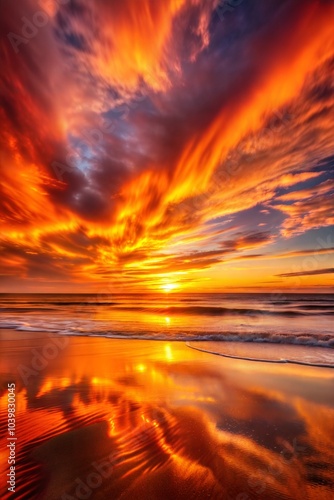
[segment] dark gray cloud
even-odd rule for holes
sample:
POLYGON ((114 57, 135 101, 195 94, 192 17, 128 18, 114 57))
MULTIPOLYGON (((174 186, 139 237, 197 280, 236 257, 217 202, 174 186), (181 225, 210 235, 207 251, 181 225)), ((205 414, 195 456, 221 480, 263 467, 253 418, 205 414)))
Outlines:
POLYGON ((304 271, 287 273, 278 274, 277 276, 282 277, 286 277, 303 276, 316 275, 329 274, 333 274, 334 272, 334 268, 323 268, 325 269, 320 269, 308 271, 304 271))

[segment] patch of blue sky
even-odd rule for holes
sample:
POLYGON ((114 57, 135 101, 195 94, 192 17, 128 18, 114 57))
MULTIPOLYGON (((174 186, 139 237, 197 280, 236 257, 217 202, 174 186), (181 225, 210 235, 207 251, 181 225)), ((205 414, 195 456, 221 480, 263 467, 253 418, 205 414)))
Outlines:
POLYGON ((85 142, 83 138, 68 134, 68 142, 70 145, 72 153, 71 156, 71 162, 74 166, 80 170, 85 173, 92 168, 92 164, 96 155, 92 146, 87 142, 85 142))

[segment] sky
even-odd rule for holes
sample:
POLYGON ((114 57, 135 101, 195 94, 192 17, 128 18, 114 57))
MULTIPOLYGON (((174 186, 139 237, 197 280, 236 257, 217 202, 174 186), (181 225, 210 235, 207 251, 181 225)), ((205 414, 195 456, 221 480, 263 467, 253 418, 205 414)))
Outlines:
POLYGON ((254 291, 333 292, 334 279, 334 218, 333 211, 334 177, 334 1, 328 0, 191 0, 22 0, 10 3, 2 0, 1 36, 1 85, 0 292, 204 292, 250 292, 254 291))

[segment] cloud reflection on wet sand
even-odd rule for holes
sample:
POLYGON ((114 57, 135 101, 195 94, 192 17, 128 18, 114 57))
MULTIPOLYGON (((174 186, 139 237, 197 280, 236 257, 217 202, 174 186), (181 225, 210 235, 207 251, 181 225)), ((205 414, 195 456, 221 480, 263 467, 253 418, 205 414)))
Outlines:
POLYGON ((5 412, 7 382, 12 381, 15 373, 18 397, 17 410, 18 441, 17 498, 63 499, 68 498, 170 499, 207 498, 245 500, 254 498, 273 499, 328 499, 333 492, 334 453, 332 447, 334 431, 333 371, 329 369, 297 366, 283 366, 224 359, 189 349, 183 343, 113 340, 86 338, 71 338, 68 346, 37 375, 31 375, 25 387, 18 374, 17 365, 29 365, 33 346, 39 352, 50 339, 44 335, 2 332, 1 337, 5 357, 1 364, 2 395, 1 400, 1 413, 5 412), (10 339, 21 334, 20 347, 10 339))

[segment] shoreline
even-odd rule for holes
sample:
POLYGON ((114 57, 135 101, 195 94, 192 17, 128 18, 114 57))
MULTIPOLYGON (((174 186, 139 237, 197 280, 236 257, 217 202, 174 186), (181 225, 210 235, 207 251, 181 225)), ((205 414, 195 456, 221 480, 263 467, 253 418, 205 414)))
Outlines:
POLYGON ((269 363, 286 364, 286 363, 323 368, 334 368, 334 349, 326 347, 297 344, 263 343, 249 342, 243 342, 246 346, 249 344, 258 348, 263 346, 269 350, 271 346, 286 353, 291 347, 296 353, 299 349, 301 357, 306 354, 306 351, 313 352, 313 355, 317 355, 328 354, 328 363, 313 362, 309 362, 296 359, 280 358, 282 359, 268 359, 257 357, 249 357, 238 355, 229 354, 223 351, 227 349, 227 345, 237 348, 241 342, 217 341, 199 341, 194 341, 186 342, 187 347, 203 352, 217 356, 233 359, 241 359, 245 361, 269 363), (202 348, 197 346, 196 344, 206 344, 202 348), (318 352, 319 348, 322 352, 318 352))
POLYGON ((20 339, 26 334, 30 340, 30 337, 37 338, 53 337, 62 339, 81 338, 94 339, 98 338, 113 341, 167 342, 172 344, 177 343, 184 344, 187 348, 211 355, 220 356, 229 359, 239 360, 263 363, 294 364, 324 368, 334 368, 334 348, 323 345, 314 345, 307 343, 303 344, 293 343, 286 343, 262 340, 255 341, 247 339, 243 340, 232 340, 221 338, 221 340, 201 338, 194 339, 162 338, 146 338, 139 335, 131 337, 130 336, 121 338, 116 336, 97 334, 75 333, 74 334, 27 330, 18 330, 11 328, 4 328, 0 330, 0 340, 9 333, 11 338, 7 339, 14 341, 20 339), (292 354, 310 358, 309 354, 313 354, 313 359, 320 358, 327 358, 326 362, 316 361, 308 362, 301 359, 291 359, 287 357, 283 358, 268 359, 260 357, 259 353, 265 350, 270 353, 274 350, 276 352, 282 351, 282 355, 288 355, 292 354), (235 350, 254 350, 254 347, 258 350, 257 357, 246 356, 241 354, 233 354, 222 351, 235 350))

